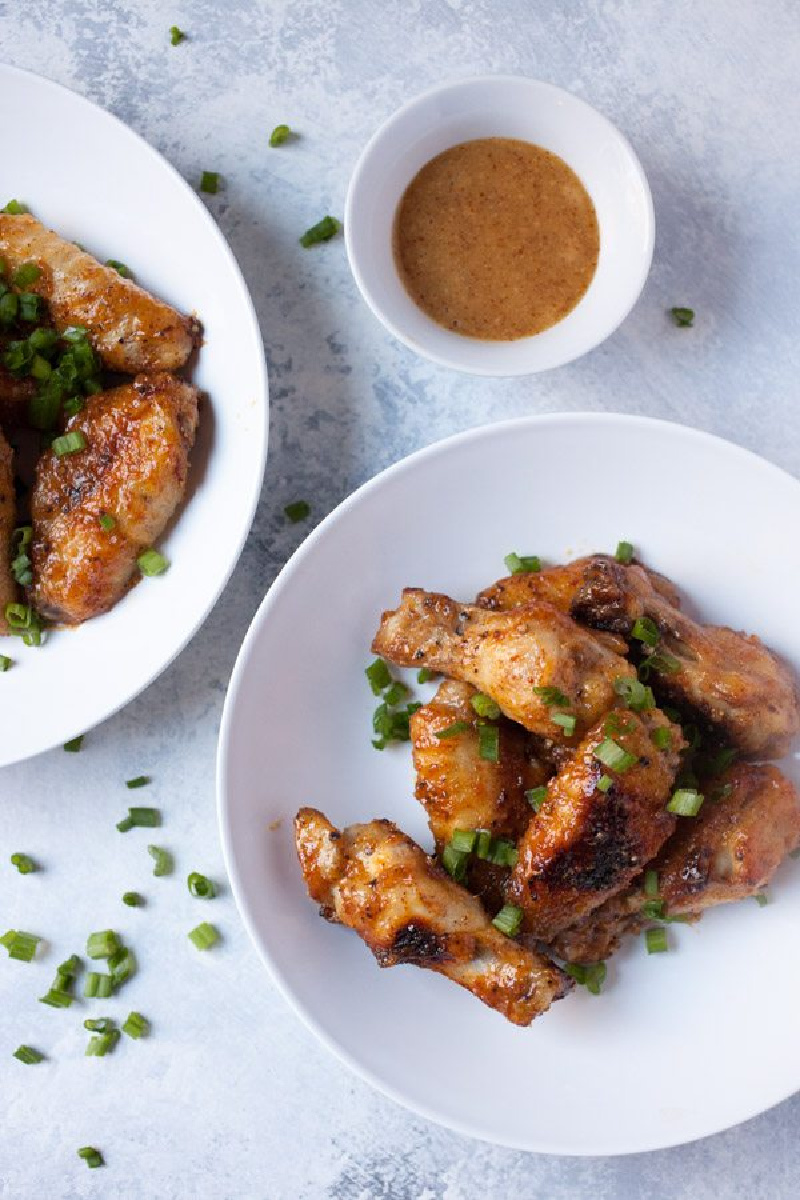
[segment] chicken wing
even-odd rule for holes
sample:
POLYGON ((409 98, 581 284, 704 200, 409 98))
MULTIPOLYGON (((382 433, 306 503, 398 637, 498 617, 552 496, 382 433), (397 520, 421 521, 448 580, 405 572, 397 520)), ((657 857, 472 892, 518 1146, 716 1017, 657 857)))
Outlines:
POLYGON ((296 848, 310 897, 320 904, 322 915, 356 930, 382 967, 407 963, 433 970, 450 978, 517 1025, 527 1025, 570 989, 570 980, 546 958, 525 948, 493 927, 477 900, 457 885, 420 848, 389 821, 377 820, 338 831, 318 810, 303 807, 295 819, 296 848))
MULTIPOLYGON (((791 782, 773 765, 737 764, 715 780, 697 817, 683 820, 649 867, 657 872, 659 901, 664 905, 665 915, 697 916, 706 908, 752 896, 765 887, 786 855, 800 847, 800 797, 791 782)), ((642 875, 622 896, 616 897, 554 940, 553 950, 570 962, 596 962, 609 956, 626 934, 638 932, 650 922, 642 910, 653 898, 645 892, 642 875)))
MULTIPOLYGON (((524 791, 545 784, 550 771, 535 755, 530 736, 518 725, 499 719, 499 752, 497 762, 480 757, 478 737, 479 720, 470 701, 477 692, 468 684, 445 680, 433 698, 410 717, 410 731, 416 779, 415 795, 426 811, 439 855, 456 830, 488 830, 494 836, 516 843, 523 834, 532 813, 524 791)), ((471 892, 480 896, 487 910, 494 913, 503 905, 503 887, 509 868, 475 857, 471 858, 465 882, 471 892)))
POLYGON ((89 398, 86 407, 68 421, 67 430, 80 432, 87 442, 84 449, 60 457, 47 450, 38 461, 32 504, 34 534, 32 543, 33 603, 41 614, 67 624, 77 624, 110 608, 122 595, 135 575, 137 556, 158 538, 183 495, 197 420, 197 391, 168 373, 138 376, 133 382, 89 398))
POLYGON ((65 240, 28 214, 0 214, 0 254, 13 272, 27 262, 40 267, 41 275, 29 288, 46 299, 55 327, 60 331, 74 325, 86 327, 90 341, 107 367, 132 374, 147 371, 174 370, 184 365, 192 351, 200 343, 201 330, 198 322, 181 314, 108 266, 104 266, 74 243, 65 240))
POLYGON ((8 627, 5 617, 6 606, 17 599, 17 590, 11 568, 12 536, 16 521, 16 503, 14 486, 13 451, 0 430, 0 634, 8 633, 8 627))
POLYGON ((523 909, 525 930, 547 942, 626 886, 658 851, 674 829, 676 818, 666 810, 683 744, 680 728, 669 721, 658 709, 638 713, 615 713, 594 727, 581 742, 572 758, 549 783, 547 795, 520 843, 518 859, 505 892, 508 900, 523 909), (661 729, 669 731, 669 746, 656 746, 652 734, 661 729), (612 762, 616 756, 619 768, 604 764, 601 757, 612 762), (606 791, 597 786, 601 779, 611 782, 606 791), (619 760, 622 750, 630 757, 619 760))
POLYGON ((631 665, 599 643, 567 617, 542 600, 508 612, 496 613, 468 605, 460 605, 446 596, 417 589, 405 589, 399 609, 384 613, 372 649, 398 665, 424 666, 473 685, 494 699, 505 715, 535 733, 561 742, 573 736, 555 717, 563 719, 565 712, 575 718, 574 737, 579 736, 615 703, 614 679, 634 675, 631 665))

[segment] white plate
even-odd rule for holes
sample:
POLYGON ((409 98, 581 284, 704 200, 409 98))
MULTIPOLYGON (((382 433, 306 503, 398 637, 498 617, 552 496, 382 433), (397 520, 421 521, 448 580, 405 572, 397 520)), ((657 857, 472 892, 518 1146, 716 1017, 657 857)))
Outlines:
POLYGON ((366 146, 353 172, 345 208, 345 238, 351 270, 366 302, 391 333, 415 351, 440 364, 480 375, 507 376, 533 373, 567 363, 597 346, 617 328, 639 297, 651 264, 655 225, 651 193, 640 162, 627 140, 607 119, 579 98, 548 83, 521 77, 490 76, 445 83, 408 102, 385 122, 366 146), (413 302, 398 274, 393 256, 392 231, 397 206, 408 184, 426 162, 449 147, 471 139, 500 136, 530 141, 561 156, 578 175, 594 202, 600 230, 600 251, 597 269, 587 291, 575 308, 557 324, 534 336, 503 342, 464 337, 435 323, 413 302))
POLYGON ((249 933, 281 989, 310 1027, 361 1076, 411 1109, 460 1131, 513 1147, 564 1154, 613 1154, 665 1147, 721 1130, 776 1103, 800 1087, 800 1040, 797 1036, 799 863, 786 862, 770 889, 774 902, 763 909, 751 901, 709 913, 697 927, 670 926, 673 953, 648 958, 639 939, 611 962, 605 993, 596 999, 580 988, 525 1030, 517 1029, 444 978, 408 966, 381 971, 355 934, 321 920, 304 887, 293 849, 292 818, 300 805, 318 805, 337 824, 388 816, 429 848, 425 820, 413 797, 409 747, 377 752, 370 745, 373 699, 363 673, 381 610, 396 604, 403 585, 418 585, 466 599, 504 572, 503 556, 513 550, 559 560, 632 540, 648 562, 677 580, 706 619, 756 631, 799 669, 800 637, 796 608, 800 579, 800 486, 792 477, 736 446, 687 428, 635 417, 581 414, 531 418, 472 431, 413 455, 364 486, 323 522, 288 563, 263 602, 242 647, 227 698, 220 739, 218 789, 222 838, 235 896, 249 933))
POLYGON ((98 723, 136 695, 172 660, 204 620, 230 575, 249 530, 262 483, 266 448, 266 372, 257 318, 237 264, 204 204, 160 155, 114 117, 62 87, 24 71, 0 65, 0 205, 12 197, 26 202, 39 219, 66 237, 80 242, 101 259, 116 258, 128 263, 140 283, 184 312, 196 312, 204 324, 205 340, 192 381, 206 391, 184 504, 159 545, 171 560, 171 568, 163 577, 142 580, 110 613, 74 631, 51 634, 42 649, 26 649, 18 639, 0 638, 0 651, 15 659, 15 667, 2 676, 3 718, 0 724, 0 765, 10 764, 56 745, 98 723))

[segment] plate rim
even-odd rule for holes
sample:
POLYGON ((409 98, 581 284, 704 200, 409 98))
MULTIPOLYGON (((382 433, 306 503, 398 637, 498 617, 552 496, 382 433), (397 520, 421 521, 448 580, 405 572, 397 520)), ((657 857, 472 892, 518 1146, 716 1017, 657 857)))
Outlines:
POLYGON ((420 462, 485 437, 525 428, 564 424, 570 426, 595 423, 624 425, 653 430, 667 427, 684 439, 723 447, 728 452, 800 488, 800 479, 756 452, 715 433, 678 422, 635 414, 583 410, 528 415, 482 424, 438 440, 399 459, 364 482, 329 513, 290 556, 262 598, 239 648, 226 691, 218 738, 215 777, 218 827, 226 871, 237 911, 252 944, 276 988, 290 1008, 329 1052, 364 1082, 411 1113, 463 1136, 517 1151, 573 1158, 601 1157, 614 1158, 663 1150, 696 1142, 748 1122, 776 1107, 800 1091, 800 1083, 768 1104, 733 1121, 707 1122, 699 1131, 667 1141, 654 1139, 644 1144, 621 1145, 611 1150, 587 1144, 574 1149, 543 1142, 536 1146, 478 1128, 471 1122, 440 1114, 421 1102, 410 1098, 359 1061, 323 1029, 305 1003, 294 995, 258 936, 235 864, 231 826, 231 797, 225 781, 230 765, 229 750, 236 703, 252 648, 271 609, 297 565, 302 564, 335 521, 382 485, 383 481, 415 467, 420 462))
MULTIPOLYGON (((57 97, 65 92, 71 99, 99 113, 117 127, 117 131, 133 139, 145 153, 154 157, 200 214, 207 228, 228 261, 241 290, 249 325, 248 335, 254 339, 254 359, 257 363, 257 390, 260 402, 258 406, 261 428, 257 471, 254 476, 252 493, 248 499, 246 522, 235 546, 231 561, 195 625, 188 628, 154 674, 130 690, 111 708, 78 733, 89 732, 125 708, 164 673, 200 630, 217 604, 237 565, 251 530, 263 488, 269 441, 269 382, 264 343, 257 312, 248 286, 237 259, 215 219, 184 177, 162 153, 137 131, 109 110, 75 89, 34 71, 0 60, 0 90, 3 86, 3 76, 21 77, 57 97)), ((14 766, 57 748, 62 742, 60 736, 34 752, 10 757, 3 761, 2 767, 14 766)))

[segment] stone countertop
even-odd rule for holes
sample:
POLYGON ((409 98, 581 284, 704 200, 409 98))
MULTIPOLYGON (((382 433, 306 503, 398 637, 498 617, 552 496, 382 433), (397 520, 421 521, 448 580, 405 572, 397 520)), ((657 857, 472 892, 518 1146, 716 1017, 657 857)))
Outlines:
MULTIPOLYGON (((456 431, 510 416, 553 411, 608 410, 661 416, 727 436, 800 475, 800 417, 797 411, 800 156, 797 9, 789 0, 760 5, 742 0, 540 3, 512 0, 179 0, 31 0, 0 2, 0 57, 75 88, 127 121, 194 183, 204 169, 222 172, 225 188, 207 201, 242 266, 259 313, 271 371, 271 434, 265 489, 242 561, 212 616, 176 662, 141 697, 89 735, 79 756, 56 751, 3 772, 0 861, 20 847, 40 858, 46 871, 24 879, 2 866, 0 909, 4 923, 58 932, 43 963, 0 965, 0 1197, 190 1197, 468 1200, 472 1198, 770 1200, 795 1197, 800 1095, 740 1128, 689 1146, 630 1158, 572 1160, 510 1152, 471 1141, 416 1118, 362 1084, 319 1045, 273 988, 240 924, 228 889, 208 910, 190 897, 180 879, 191 868, 225 879, 215 821, 214 752, 225 688, 238 647, 261 597, 308 527, 287 526, 282 507, 299 496, 310 499, 315 523, 362 482, 411 451, 456 431), (340 240, 306 255, 296 236, 326 212, 341 213, 349 174, 364 140, 402 101, 445 78, 491 72, 523 73, 557 83, 589 101, 624 130, 640 155, 654 192, 658 231, 652 272, 637 308, 611 340, 575 364, 537 377, 509 381, 466 378, 424 362, 391 340, 361 303, 340 240), (80 946, 88 928, 120 927, 140 949, 141 972, 107 1011, 143 1010, 153 1021, 154 1035, 103 1060, 84 1059, 82 1022, 32 1002, 48 986, 55 963, 80 946), (113 824, 129 797, 121 781, 145 771, 154 777, 147 799, 166 812, 160 840, 178 855, 176 880, 151 881, 138 845, 115 834, 113 824), (184 935, 204 917, 219 924, 225 941, 213 955, 197 955, 184 935), (49 1062, 30 1070, 9 1057, 21 1040, 46 1048, 49 1062), (285 120, 303 136, 278 153, 266 147, 271 127, 285 120), (677 303, 697 309, 696 328, 674 330, 664 311, 677 303), (74 1154, 86 1142, 103 1149, 108 1169, 90 1173, 74 1154), (150 910, 122 909, 118 894, 131 886, 149 892, 150 910), (173 21, 189 35, 178 48, 168 44, 173 21)), ((13 163, 2 163, 0 194, 14 195, 13 163)))

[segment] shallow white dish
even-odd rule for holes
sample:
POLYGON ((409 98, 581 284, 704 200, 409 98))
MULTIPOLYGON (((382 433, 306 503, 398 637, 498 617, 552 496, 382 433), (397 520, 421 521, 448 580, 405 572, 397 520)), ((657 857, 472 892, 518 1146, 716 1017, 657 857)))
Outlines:
POLYGON ((636 302, 648 273, 652 257, 655 225, 652 198, 641 164, 627 140, 606 118, 575 96, 549 84, 521 77, 489 76, 444 84, 410 101, 389 118, 368 143, 354 169, 345 206, 345 238, 351 270, 366 302, 391 333, 416 352, 443 365, 480 375, 503 376, 524 375, 565 364, 597 346, 615 330, 636 302), (436 324, 412 300, 398 276, 392 249, 392 227, 397 206, 408 184, 425 163, 446 149, 463 141, 495 136, 531 141, 561 156, 578 175, 594 201, 600 228, 600 254, 596 274, 580 303, 559 323, 536 336, 505 342, 493 342, 463 337, 436 324))
POLYGON ((184 312, 195 312, 203 322, 206 337, 191 380, 206 392, 184 502, 159 546, 171 561, 170 571, 158 578, 142 580, 111 612, 73 631, 51 633, 41 649, 25 648, 17 638, 0 638, 0 651, 12 657, 16 665, 2 677, 3 719, 0 723, 0 766, 21 760, 84 732, 129 701, 171 661, 207 616, 232 571, 250 527, 262 483, 267 439, 267 386, 262 342, 254 309, 235 259, 201 200, 157 152, 111 115, 55 83, 14 68, 0 65, 0 145, 3 167, 1 205, 12 197, 26 202, 37 217, 66 237, 77 240, 100 259, 117 258, 129 264, 137 281, 184 312))
MULTIPOLYGON (((218 759, 218 798, 222 841, 235 897, 247 929, 283 994, 320 1038, 363 1078, 417 1112, 467 1134, 515 1147, 561 1154, 614 1154, 659 1148, 707 1135, 755 1115, 800 1087, 800 1041, 795 1035, 800 966, 792 953, 800 908, 800 863, 785 863, 770 890, 774 902, 762 909, 751 901, 709 913, 697 927, 669 926, 673 953, 648 958, 639 939, 611 961, 605 993, 596 999, 580 988, 526 1030, 516 1029, 449 981, 413 967, 381 971, 355 934, 322 921, 306 894, 293 848, 292 819, 300 805, 318 805, 338 825, 385 815, 430 848, 424 815, 414 799, 408 746, 377 752, 370 746, 373 699, 363 673, 381 610, 396 604, 402 586, 416 585, 466 598, 504 572, 503 557, 510 549, 558 560, 633 540, 646 561, 676 579, 705 618, 755 630, 800 670, 800 631, 796 618, 800 549, 792 532, 800 516, 800 483, 735 445, 687 428, 635 417, 582 414, 523 419, 466 433, 411 456, 362 487, 319 526, 288 563, 264 600, 243 645, 233 675, 223 716, 218 759), (659 487, 653 465, 670 464, 659 487)), ((797 782, 798 762, 786 766, 797 782)))

